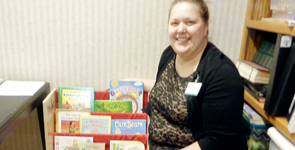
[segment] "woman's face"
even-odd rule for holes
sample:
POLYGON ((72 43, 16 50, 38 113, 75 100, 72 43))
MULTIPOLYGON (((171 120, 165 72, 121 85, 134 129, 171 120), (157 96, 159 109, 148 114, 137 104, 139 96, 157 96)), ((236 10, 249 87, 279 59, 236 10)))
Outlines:
POLYGON ((169 40, 172 47, 177 54, 181 55, 194 56, 195 53, 198 53, 198 50, 205 48, 201 46, 206 46, 207 42, 208 23, 204 23, 204 22, 200 14, 200 9, 198 5, 192 3, 186 2, 182 2, 177 4, 171 9, 170 15, 168 31, 169 35, 169 40))

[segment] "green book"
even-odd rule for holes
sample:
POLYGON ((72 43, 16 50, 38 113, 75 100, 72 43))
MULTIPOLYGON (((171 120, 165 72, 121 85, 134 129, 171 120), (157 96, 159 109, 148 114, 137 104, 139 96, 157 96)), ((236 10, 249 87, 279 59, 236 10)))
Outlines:
POLYGON ((271 69, 272 65, 274 52, 275 46, 275 44, 267 41, 262 41, 261 45, 260 46, 254 56, 252 62, 256 63, 266 68, 271 69))
POLYGON ((59 108, 62 109, 66 109, 85 110, 89 110, 93 111, 94 95, 94 88, 88 88, 70 87, 59 87, 58 90, 58 98, 59 108))
POLYGON ((94 103, 94 112, 117 112, 128 113, 126 112, 131 113, 132 111, 132 101, 118 101, 102 100, 95 100, 94 103))

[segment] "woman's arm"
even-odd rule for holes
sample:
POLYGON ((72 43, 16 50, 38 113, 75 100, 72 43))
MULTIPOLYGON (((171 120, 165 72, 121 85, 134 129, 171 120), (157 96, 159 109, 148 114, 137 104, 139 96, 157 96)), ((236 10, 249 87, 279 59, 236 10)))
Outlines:
POLYGON ((204 133, 204 138, 198 139, 198 143, 201 148, 206 150, 225 149, 231 150, 242 147, 241 144, 243 144, 245 137, 241 138, 242 134, 242 122, 244 90, 243 83, 239 74, 234 65, 227 63, 223 63, 213 73, 206 76, 208 82, 202 84, 206 86, 206 90, 203 95, 202 104, 202 118, 204 133))
POLYGON ((144 91, 149 92, 150 92, 154 85, 156 80, 155 79, 151 79, 139 78, 124 78, 126 79, 122 79, 122 81, 142 81, 144 84, 144 91))

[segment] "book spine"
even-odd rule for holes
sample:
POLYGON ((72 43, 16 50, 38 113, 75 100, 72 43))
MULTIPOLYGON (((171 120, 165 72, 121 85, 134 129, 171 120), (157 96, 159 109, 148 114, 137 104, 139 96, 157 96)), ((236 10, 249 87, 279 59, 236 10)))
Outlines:
POLYGON ((276 101, 277 100, 272 100, 272 98, 273 94, 276 89, 277 84, 281 74, 281 71, 285 63, 285 61, 287 57, 290 50, 290 47, 281 47, 282 38, 285 36, 281 34, 279 34, 278 33, 277 38, 275 49, 272 66, 270 76, 269 83, 267 89, 265 102, 264 109, 268 114, 273 114, 276 101))
POLYGON ((58 90, 58 108, 62 108, 62 87, 59 87, 58 90))
POLYGON ((257 70, 254 68, 242 62, 238 61, 236 65, 237 68, 239 72, 240 76, 252 82, 253 83, 255 83, 256 77, 258 74, 258 70, 257 70))
POLYGON ((272 60, 274 52, 275 44, 272 43, 267 41, 262 41, 262 42, 258 50, 255 54, 253 58, 252 62, 254 62, 269 69, 271 69, 272 64, 272 60))
POLYGON ((295 104, 294 106, 295 100, 295 95, 294 93, 293 99, 291 103, 288 111, 287 120, 289 121, 294 112, 294 108, 295 104))
POLYGON ((249 79, 252 83, 255 83, 257 78, 258 74, 259 71, 255 69, 252 67, 252 68, 249 79))
POLYGON ((286 62, 282 70, 281 75, 278 82, 277 83, 276 90, 274 91, 272 96, 271 99, 276 102, 273 112, 273 115, 287 116, 288 114, 288 110, 292 101, 293 96, 295 92, 295 43, 293 43, 293 44, 288 55, 286 62))

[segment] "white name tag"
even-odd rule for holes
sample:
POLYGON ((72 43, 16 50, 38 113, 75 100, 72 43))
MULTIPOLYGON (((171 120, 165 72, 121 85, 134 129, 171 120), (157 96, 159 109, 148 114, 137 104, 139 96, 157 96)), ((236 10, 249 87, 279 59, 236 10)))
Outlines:
POLYGON ((201 88, 202 84, 203 83, 197 82, 189 82, 186 89, 185 94, 185 95, 196 96, 197 96, 201 88))

